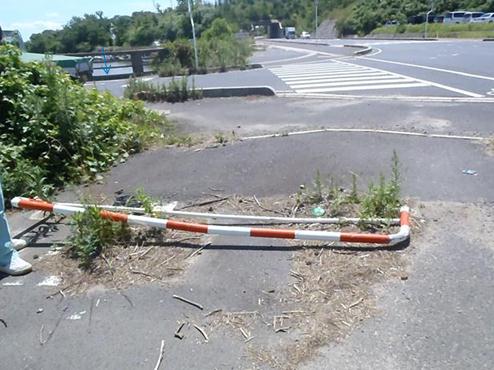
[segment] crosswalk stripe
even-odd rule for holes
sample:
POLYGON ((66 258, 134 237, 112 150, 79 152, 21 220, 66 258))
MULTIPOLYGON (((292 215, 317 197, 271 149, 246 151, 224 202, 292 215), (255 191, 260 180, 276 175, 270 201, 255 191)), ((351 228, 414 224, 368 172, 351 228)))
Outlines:
POLYGON ((269 70, 282 80, 293 90, 297 93, 326 93, 342 91, 392 89, 433 86, 429 82, 420 80, 377 69, 341 62, 328 61, 320 63, 312 63, 294 64, 271 68, 269 70))
POLYGON ((341 68, 337 69, 320 69, 314 70, 310 69, 303 71, 293 71, 289 72, 285 71, 281 71, 274 73, 280 76, 299 75, 311 74, 318 73, 329 73, 348 72, 365 71, 368 69, 360 68, 349 69, 347 68, 341 68))
POLYGON ((298 88, 305 85, 312 86, 318 86, 319 84, 330 83, 342 83, 348 81, 360 81, 379 82, 379 80, 383 80, 390 79, 390 75, 380 75, 378 76, 355 77, 345 78, 336 78, 320 79, 315 83, 307 83, 307 81, 299 81, 290 83, 291 86, 298 88))
POLYGON ((392 89, 402 88, 421 87, 426 87, 431 85, 423 82, 413 82, 415 83, 397 84, 373 85, 365 86, 353 87, 355 86, 347 87, 325 88, 311 89, 307 89, 297 90, 297 93, 314 93, 337 92, 342 91, 365 90, 369 90, 392 89))
POLYGON ((325 75, 328 76, 347 75, 363 73, 371 73, 380 72, 378 71, 370 71, 360 70, 356 70, 354 71, 347 71, 327 72, 323 72, 315 73, 309 72, 302 74, 296 74, 284 75, 278 74, 277 76, 283 79, 298 78, 303 78, 317 76, 321 76, 325 75))
POLYGON ((368 76, 370 78, 377 76, 389 76, 389 74, 382 72, 369 72, 365 73, 361 73, 341 74, 320 74, 316 76, 305 77, 301 77, 285 78, 283 80, 290 83, 290 84, 295 83, 299 81, 309 81, 314 80, 318 81, 322 79, 336 79, 345 78, 364 77, 368 76))
POLYGON ((400 83, 404 82, 405 83, 413 82, 416 80, 412 79, 392 78, 388 77, 382 79, 378 81, 373 80, 367 81, 350 81, 336 82, 332 82, 313 84, 298 85, 294 88, 298 91, 300 89, 314 87, 326 87, 349 86, 357 86, 377 84, 400 83))

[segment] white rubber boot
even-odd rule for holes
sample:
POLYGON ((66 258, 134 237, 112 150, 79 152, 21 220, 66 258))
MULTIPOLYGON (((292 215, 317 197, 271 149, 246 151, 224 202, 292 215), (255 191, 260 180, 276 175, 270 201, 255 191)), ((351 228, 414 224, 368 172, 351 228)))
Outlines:
POLYGON ((7 263, 3 265, 0 265, 0 271, 7 274, 16 276, 26 274, 32 271, 32 265, 20 257, 17 251, 12 251, 10 258, 7 257, 8 259, 7 263))

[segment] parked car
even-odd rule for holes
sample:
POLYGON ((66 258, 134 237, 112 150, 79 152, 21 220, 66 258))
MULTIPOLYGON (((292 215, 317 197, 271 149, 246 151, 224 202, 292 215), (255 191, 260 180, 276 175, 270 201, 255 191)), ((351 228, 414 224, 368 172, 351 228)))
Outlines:
POLYGON ((447 12, 444 17, 443 23, 453 23, 457 24, 464 23, 465 19, 464 17, 466 12, 464 11, 454 11, 452 12, 447 12))
POLYGON ((481 16, 473 19, 474 24, 475 23, 494 23, 494 13, 485 13, 481 16))
POLYGON ((474 20, 481 17, 484 13, 482 12, 465 12, 464 18, 464 22, 466 23, 470 23, 474 22, 474 20))
POLYGON ((301 34, 300 38, 305 39, 309 39, 311 38, 311 34, 309 32, 305 31, 304 30, 301 34))

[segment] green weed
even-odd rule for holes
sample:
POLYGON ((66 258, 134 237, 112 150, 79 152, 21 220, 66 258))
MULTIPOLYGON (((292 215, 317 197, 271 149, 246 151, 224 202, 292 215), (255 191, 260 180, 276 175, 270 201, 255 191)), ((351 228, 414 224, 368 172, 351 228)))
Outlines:
POLYGON ((68 251, 71 257, 80 260, 80 267, 86 270, 91 270, 94 260, 103 253, 110 246, 117 241, 124 238, 130 234, 127 225, 116 223, 101 217, 100 210, 96 207, 88 207, 85 212, 78 213, 72 216, 73 225, 72 226, 72 236, 68 239, 69 247, 68 251))
POLYGON ((392 160, 392 171, 391 178, 388 182, 383 174, 382 176, 381 174, 378 185, 371 183, 370 182, 367 194, 365 194, 362 200, 360 214, 360 218, 384 217, 389 218, 396 217, 398 207, 400 206, 400 183, 399 160, 396 152, 394 150, 392 160))

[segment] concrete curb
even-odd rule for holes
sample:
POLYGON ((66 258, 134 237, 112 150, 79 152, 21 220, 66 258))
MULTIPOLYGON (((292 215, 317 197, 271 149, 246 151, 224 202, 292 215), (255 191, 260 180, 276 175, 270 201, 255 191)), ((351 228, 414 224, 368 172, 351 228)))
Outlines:
POLYGON ((202 93, 204 98, 210 98, 233 97, 258 96, 276 96, 275 90, 271 87, 267 86, 243 86, 241 87, 214 87, 202 88, 202 93))
MULTIPOLYGON (((216 73, 225 73, 233 71, 249 71, 255 69, 259 69, 263 68, 263 65, 259 63, 248 64, 244 70, 237 66, 231 67, 231 69, 226 71, 222 72, 220 68, 214 68, 207 72, 209 73, 186 75, 180 75, 174 76, 178 78, 184 77, 204 75, 216 73)), ((133 76, 133 73, 124 73, 126 74, 104 75, 92 76, 92 78, 88 80, 88 82, 95 81, 103 81, 112 80, 127 79, 133 76)), ((143 76, 156 75, 154 76, 160 77, 153 71, 147 71, 143 73, 143 76)))
POLYGON ((372 52, 373 48, 369 46, 361 45, 349 44, 345 44, 342 46, 349 48, 354 48, 361 49, 356 51, 353 54, 358 56, 363 55, 370 54, 368 53, 372 52))
POLYGON ((329 46, 332 44, 325 42, 312 42, 300 40, 297 40, 297 39, 289 41, 284 39, 266 39, 262 41, 267 41, 269 42, 271 40, 275 42, 278 42, 292 44, 297 44, 316 45, 325 46, 329 46))
POLYGON ((406 40, 413 41, 437 41, 440 39, 436 38, 423 38, 413 37, 409 38, 405 37, 401 38, 397 37, 363 37, 365 38, 360 37, 358 38, 346 38, 344 39, 351 40, 377 40, 375 41, 384 40, 389 40, 408 41, 406 40))

